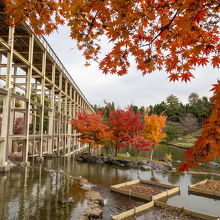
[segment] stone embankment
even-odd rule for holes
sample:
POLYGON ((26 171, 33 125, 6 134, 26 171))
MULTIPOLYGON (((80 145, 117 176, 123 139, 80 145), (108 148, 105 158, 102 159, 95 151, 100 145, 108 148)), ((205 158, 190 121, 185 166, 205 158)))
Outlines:
POLYGON ((121 167, 138 169, 142 170, 151 171, 149 170, 166 171, 174 171, 177 169, 175 168, 174 168, 170 162, 169 162, 162 164, 158 164, 157 162, 153 161, 149 161, 145 160, 138 162, 133 160, 125 159, 118 159, 114 157, 99 157, 86 155, 82 154, 84 155, 79 155, 75 156, 76 161, 85 162, 101 164, 104 164, 113 165, 121 167))

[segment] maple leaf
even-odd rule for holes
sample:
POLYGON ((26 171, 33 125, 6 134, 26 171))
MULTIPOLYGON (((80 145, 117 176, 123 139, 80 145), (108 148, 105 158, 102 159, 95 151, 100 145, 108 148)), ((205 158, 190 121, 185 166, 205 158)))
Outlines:
POLYGON ((218 56, 213 56, 212 60, 212 64, 215 69, 215 67, 219 68, 220 66, 220 57, 218 56))
POLYGON ((172 75, 168 75, 170 76, 168 77, 171 82, 173 81, 174 82, 179 80, 179 74, 170 74, 172 75))

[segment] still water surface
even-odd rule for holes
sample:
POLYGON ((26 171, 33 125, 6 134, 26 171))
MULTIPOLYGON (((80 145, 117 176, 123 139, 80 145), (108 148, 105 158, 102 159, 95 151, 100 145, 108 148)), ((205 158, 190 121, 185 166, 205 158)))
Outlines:
MULTIPOLYGON (((143 202, 134 200, 118 194, 110 192, 110 186, 116 184, 136 179, 138 178, 137 170, 122 168, 106 165, 102 165, 87 163, 81 163, 77 162, 72 158, 62 158, 58 159, 47 159, 42 164, 38 163, 33 163, 31 168, 24 168, 14 167, 8 174, 0 174, 0 220, 13 219, 37 219, 42 220, 46 219, 50 220, 59 219, 71 219, 75 220, 86 208, 85 191, 81 189, 75 182, 71 181, 71 176, 77 177, 81 176, 88 179, 93 186, 93 189, 99 191, 106 200, 107 198, 107 203, 104 208, 104 219, 109 220, 111 216, 144 203, 143 202), (72 196, 76 201, 72 204, 63 204, 62 201, 72 196)), ((181 186, 181 194, 168 199, 168 203, 174 205, 218 216, 220 216, 220 200, 216 200, 194 195, 188 195, 188 186, 195 183, 203 180, 209 178, 220 180, 220 178, 210 175, 202 175, 180 174, 175 172, 173 173, 155 173, 155 177, 161 182, 181 186)), ((202 171, 220 173, 220 170, 204 166, 197 169, 202 171)), ((151 178, 151 172, 139 171, 140 178, 148 180, 151 178)), ((156 158, 157 153, 153 154, 156 158)))

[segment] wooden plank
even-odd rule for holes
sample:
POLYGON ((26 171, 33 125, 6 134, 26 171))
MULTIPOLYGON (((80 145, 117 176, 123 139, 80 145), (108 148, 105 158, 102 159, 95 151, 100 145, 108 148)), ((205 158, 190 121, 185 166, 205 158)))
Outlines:
POLYGON ((209 190, 201 189, 196 187, 197 185, 209 183, 220 183, 220 181, 215 180, 211 180, 205 179, 207 180, 202 181, 190 186, 188 189, 189 193, 191 193, 199 195, 207 196, 209 197, 220 198, 220 192, 213 191, 209 190))
POLYGON ((167 190, 159 194, 152 196, 152 200, 155 200, 165 197, 175 194, 180 191, 180 187, 176 187, 172 189, 167 189, 167 190))
POLYGON ((185 213, 183 214, 189 215, 193 217, 198 217, 205 220, 220 220, 217 216, 210 215, 203 213, 195 211, 182 208, 170 205, 169 204, 158 201, 152 201, 150 202, 145 204, 134 208, 122 213, 112 217, 112 220, 121 220, 129 217, 144 211, 147 211, 154 207, 163 208, 171 210, 179 211, 185 213))
POLYGON ((111 186, 111 190, 122 194, 137 198, 145 200, 150 201, 158 199, 169 196, 170 195, 175 194, 180 191, 180 187, 178 187, 166 184, 159 183, 152 181, 143 180, 137 179, 139 180, 135 180, 119 184, 111 186), (144 183, 149 184, 153 186, 158 186, 168 189, 158 194, 153 196, 151 194, 151 196, 140 193, 138 193, 123 189, 121 189, 121 187, 136 184, 142 182, 140 183, 144 183))
POLYGON ((170 205, 169 204, 158 201, 155 201, 154 205, 157 207, 169 209, 171 210, 182 211, 186 214, 194 217, 197 217, 208 220, 216 220, 220 219, 216 216, 210 215, 203 213, 191 210, 170 205))
POLYGON ((137 193, 130 191, 130 192, 127 190, 122 189, 118 188, 111 187, 111 189, 112 191, 120 193, 124 195, 130 196, 136 198, 142 199, 145 200, 150 201, 152 200, 152 196, 150 196, 142 194, 137 193))
POLYGON ((135 180, 123 183, 115 185, 113 185, 110 187, 119 188, 125 186, 132 185, 140 182, 140 179, 136 180, 135 180))
POLYGON ((190 188, 195 186, 199 184, 204 184, 208 182, 207 178, 206 180, 204 180, 195 184, 191 185, 190 188))
POLYGON ((174 194, 178 192, 180 192, 180 187, 178 186, 172 189, 168 190, 168 196, 174 194))
POLYGON ((147 203, 143 205, 136 207, 133 209, 131 209, 118 215, 112 217, 112 220, 121 220, 129 217, 141 212, 149 209, 153 207, 154 205, 154 201, 147 203))
POLYGON ((168 196, 168 190, 165 191, 160 193, 156 195, 152 196, 152 200, 155 200, 168 196))
POLYGON ((165 184, 153 181, 145 180, 141 180, 142 183, 145 183, 150 184, 156 186, 154 185, 159 186, 170 189, 175 187, 177 186, 168 185, 170 184, 165 184))

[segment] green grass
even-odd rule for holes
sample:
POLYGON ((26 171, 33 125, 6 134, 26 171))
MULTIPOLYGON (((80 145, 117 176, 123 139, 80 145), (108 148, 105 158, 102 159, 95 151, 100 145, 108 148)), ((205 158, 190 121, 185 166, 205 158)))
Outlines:
POLYGON ((193 145, 196 141, 198 137, 199 135, 200 137, 201 131, 202 130, 199 130, 191 134, 184 136, 183 136, 180 138, 179 138, 176 140, 169 141, 168 143, 177 145, 183 147, 187 148, 193 146, 193 145))

